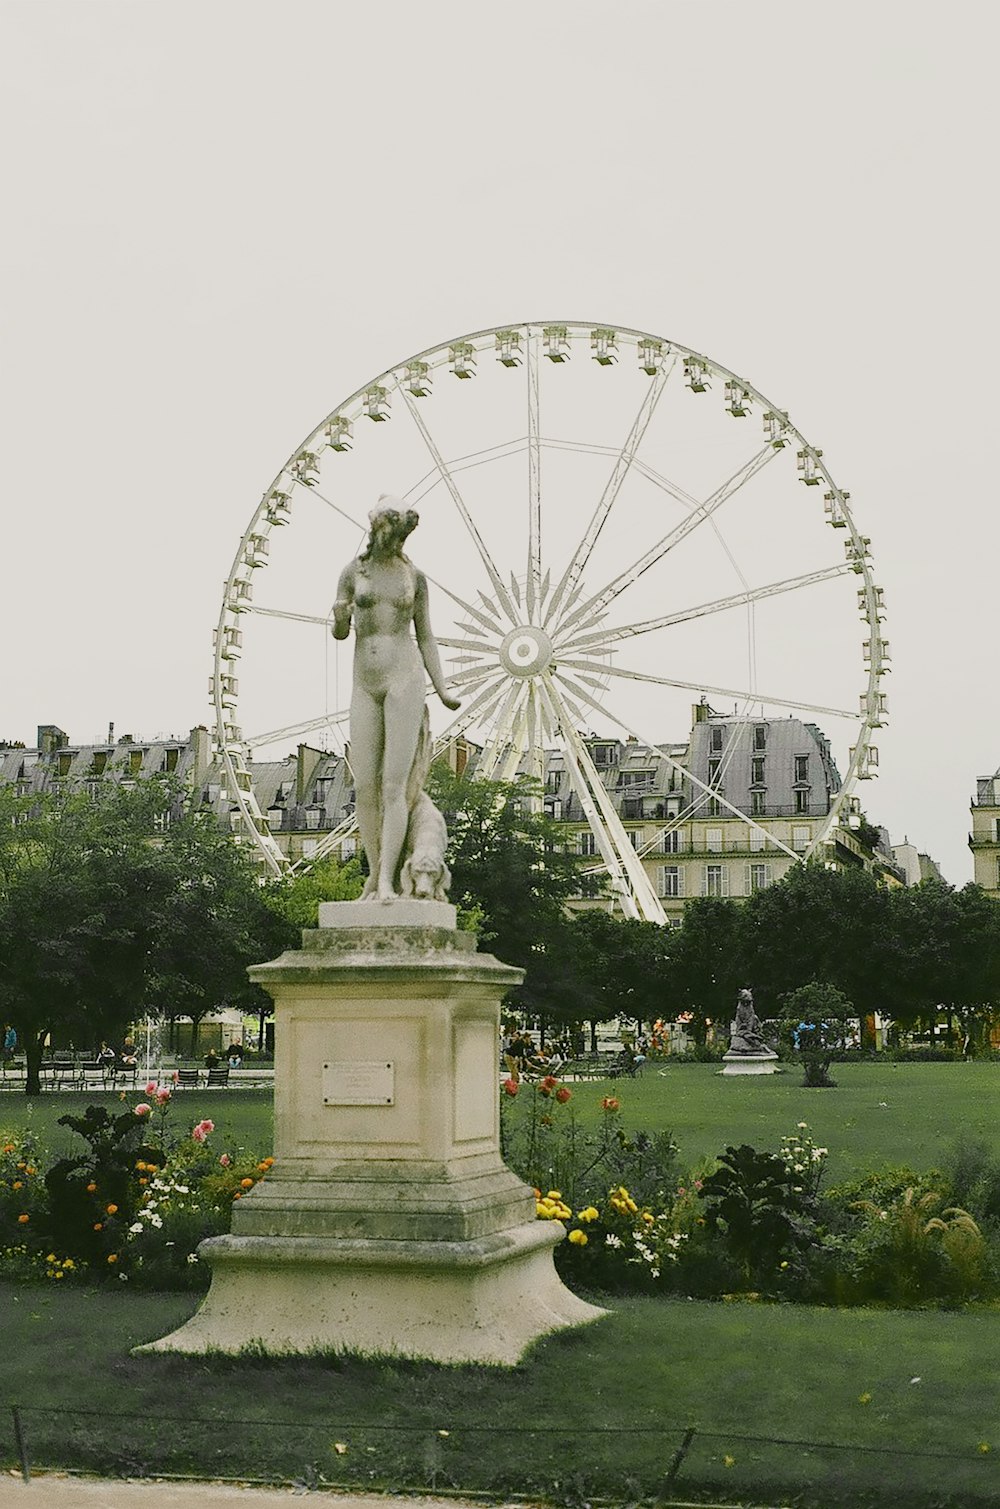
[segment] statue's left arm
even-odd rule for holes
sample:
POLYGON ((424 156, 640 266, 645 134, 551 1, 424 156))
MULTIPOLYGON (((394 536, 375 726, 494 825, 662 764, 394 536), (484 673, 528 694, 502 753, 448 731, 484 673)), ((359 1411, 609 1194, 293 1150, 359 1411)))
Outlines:
POLYGON ((422 572, 416 571, 414 614, 414 624, 417 643, 428 675, 444 706, 450 710, 457 710, 461 705, 459 701, 450 696, 446 687, 437 644, 432 633, 430 622, 428 593, 426 580, 422 572))

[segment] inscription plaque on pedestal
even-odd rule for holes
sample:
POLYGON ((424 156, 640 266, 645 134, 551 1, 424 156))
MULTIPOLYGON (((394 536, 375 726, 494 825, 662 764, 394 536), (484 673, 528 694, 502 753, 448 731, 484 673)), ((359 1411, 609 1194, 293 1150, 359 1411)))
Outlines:
POLYGON ((335 1063, 323 1063, 323 1100, 325 1105, 340 1106, 381 1106, 394 1104, 394 1062, 376 1061, 342 1061, 335 1063))

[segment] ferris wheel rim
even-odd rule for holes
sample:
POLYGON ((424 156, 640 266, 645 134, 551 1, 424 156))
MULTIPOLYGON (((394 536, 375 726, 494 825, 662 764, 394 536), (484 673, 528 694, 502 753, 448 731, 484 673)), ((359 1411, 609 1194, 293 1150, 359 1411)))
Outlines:
MULTIPOLYGON (((748 400, 780 419, 784 444, 796 444, 806 454, 815 473, 832 494, 855 557, 850 568, 863 579, 858 604, 872 634, 868 644, 876 647, 870 656, 859 732, 838 792, 832 793, 827 817, 808 852, 814 852, 833 829, 861 773, 861 767, 868 754, 871 732, 883 722, 882 696, 878 686, 884 670, 881 653, 884 643, 879 626, 883 618, 882 590, 875 585, 866 538, 859 533, 846 494, 836 484, 823 459, 822 452, 811 445, 800 430, 757 387, 711 357, 674 339, 629 327, 574 320, 544 320, 495 325, 437 343, 388 367, 357 389, 333 409, 303 439, 266 488, 242 536, 226 582, 216 632, 213 684, 213 700, 215 705, 217 750, 244 824, 252 834, 269 868, 278 874, 292 867, 271 836, 250 790, 242 737, 231 737, 229 711, 235 704, 225 702, 223 682, 226 638, 235 587, 241 581, 248 545, 256 538, 268 538, 276 522, 267 515, 269 501, 297 484, 290 468, 309 450, 326 428, 352 411, 357 418, 368 393, 384 385, 399 393, 404 373, 418 363, 442 365, 456 348, 486 343, 516 332, 526 340, 521 354, 534 350, 537 362, 537 337, 550 330, 561 329, 574 336, 603 332, 626 342, 653 342, 665 356, 703 364, 705 371, 727 383, 735 383, 748 400)), ((559 443, 530 435, 530 415, 528 437, 508 443, 520 449, 559 443)), ((545 698, 526 701, 534 708, 536 727, 541 723, 545 698)), ((342 509, 330 503, 363 536, 365 526, 342 509)), ((544 630, 546 625, 533 625, 530 612, 520 625, 544 630)), ((620 722, 610 710, 590 703, 613 721, 620 722)), ((313 721, 313 728, 330 724, 330 715, 313 721)), ((513 625, 507 640, 517 627, 517 614, 507 613, 513 625)), ((796 700, 787 704, 801 709, 810 705, 796 700)), ((311 618, 307 615, 284 614, 277 610, 277 616, 311 618)), ((404 390, 404 400, 414 406, 404 390)))

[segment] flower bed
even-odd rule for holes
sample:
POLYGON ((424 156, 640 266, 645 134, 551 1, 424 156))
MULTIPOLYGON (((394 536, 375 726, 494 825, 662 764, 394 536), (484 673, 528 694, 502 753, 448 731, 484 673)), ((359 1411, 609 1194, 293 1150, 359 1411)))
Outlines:
POLYGON ((229 1230, 231 1206, 265 1176, 273 1161, 239 1149, 213 1146, 214 1123, 206 1117, 183 1131, 176 1126, 172 1086, 149 1082, 140 1101, 131 1106, 123 1093, 117 1115, 102 1106, 88 1106, 82 1116, 62 1116, 59 1121, 80 1137, 85 1147, 77 1154, 52 1161, 31 1135, 0 1133, 0 1275, 60 1282, 78 1279, 129 1282, 148 1288, 203 1288, 209 1279, 196 1253, 202 1239, 229 1230))

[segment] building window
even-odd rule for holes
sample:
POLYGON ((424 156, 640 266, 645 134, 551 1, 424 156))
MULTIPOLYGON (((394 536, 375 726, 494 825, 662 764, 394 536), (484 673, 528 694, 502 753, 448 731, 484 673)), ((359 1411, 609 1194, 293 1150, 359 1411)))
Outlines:
POLYGON ((129 752, 129 772, 132 776, 141 774, 144 756, 144 751, 140 750, 134 750, 129 752))
POLYGON ((714 727, 711 729, 710 748, 714 752, 723 750, 723 735, 724 731, 722 727, 714 727))
POLYGON ((578 854, 585 856, 594 856, 597 852, 597 848, 595 835, 590 830, 584 830, 578 834, 578 854))
POLYGON ((808 781, 809 777, 808 771, 809 763, 809 759, 808 755, 796 755, 794 758, 795 781, 800 783, 808 781))
POLYGON ((643 836, 643 829, 631 829, 627 830, 629 839, 633 849, 638 850, 642 844, 643 836))
POLYGON ((683 895, 682 883, 682 872, 677 865, 661 866, 660 873, 660 898, 677 898, 683 895))
POLYGON ((755 755, 751 757, 751 784, 757 786, 761 786, 765 784, 765 760, 763 755, 755 755))
POLYGON ((704 866, 702 895, 709 897, 723 897, 728 896, 728 871, 726 866, 719 864, 713 864, 704 866))
POLYGON ((710 852, 722 852, 723 846, 723 830, 719 829, 706 829, 705 842, 706 849, 710 852))
POLYGON ((680 797, 672 797, 667 799, 666 808, 666 813, 669 818, 674 818, 680 815, 682 802, 680 797))
POLYGON ((808 814, 810 810, 810 806, 811 792, 809 788, 797 789, 794 791, 795 805, 795 812, 798 814, 808 814))
POLYGON ((717 785, 720 778, 721 758, 710 758, 708 762, 708 780, 710 785, 717 785))
POLYGON ((751 799, 751 803, 750 808, 751 816, 763 816, 765 812, 766 795, 766 791, 760 790, 755 790, 750 793, 751 799))
POLYGON ((767 737, 767 724, 755 725, 753 732, 753 749, 756 751, 763 751, 766 749, 767 737))
POLYGON ((765 832, 758 828, 752 828, 750 832, 750 848, 751 852, 760 852, 765 849, 767 841, 767 836, 765 832))
POLYGON ((605 768, 617 766, 618 762, 618 747, 614 744, 600 744, 593 746, 592 752, 594 764, 597 768, 605 768))
POLYGON ((771 865, 764 863, 753 863, 747 866, 747 876, 746 893, 750 895, 771 885, 771 865))
POLYGON ((307 838, 302 841, 301 853, 304 858, 308 858, 313 856, 317 849, 319 840, 307 838))
POLYGON ((713 796, 708 800, 706 815, 714 818, 719 816, 721 811, 721 805, 717 798, 713 796))
POLYGON ((357 853, 357 839, 354 837, 348 837, 342 841, 340 849, 340 856, 341 862, 345 862, 355 857, 357 853))
POLYGON ((792 848, 797 852, 802 852, 808 848, 810 837, 810 829, 807 827, 793 827, 792 832, 792 848))
POLYGON ((682 847, 680 831, 676 829, 663 832, 661 836, 661 849, 664 854, 681 852, 682 847))

